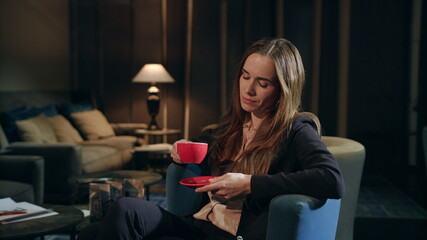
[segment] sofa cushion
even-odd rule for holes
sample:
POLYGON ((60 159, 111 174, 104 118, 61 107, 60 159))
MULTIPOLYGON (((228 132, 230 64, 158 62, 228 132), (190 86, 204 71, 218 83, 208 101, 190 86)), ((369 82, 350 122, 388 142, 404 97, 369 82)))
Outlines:
POLYGON ((84 173, 89 173, 96 172, 113 170, 122 169, 126 163, 130 161, 131 154, 129 149, 127 150, 123 150, 113 147, 105 145, 89 144, 83 144, 82 147, 82 167, 84 173))
POLYGON ((8 151, 6 150, 9 145, 9 143, 3 129, 1 125, 0 126, 0 153, 4 151, 8 151))
POLYGON ((57 142, 57 138, 56 138, 54 130, 51 124, 45 115, 43 114, 30 118, 29 119, 16 121, 17 126, 21 137, 23 141, 27 142, 44 143, 53 143, 57 142))
POLYGON ((56 137, 59 143, 60 142, 75 143, 84 141, 83 140, 83 139, 78 132, 64 116, 60 115, 58 115, 51 117, 47 117, 50 122, 54 130, 56 137))
POLYGON ((114 147, 121 149, 131 149, 134 147, 138 140, 138 138, 134 136, 114 136, 102 139, 91 140, 83 142, 81 143, 87 145, 93 144, 102 145, 106 145, 114 147))
POLYGON ((113 136, 115 135, 113 128, 111 127, 103 113, 96 109, 95 110, 80 112, 72 113, 71 116, 74 122, 86 139, 90 140, 103 138, 113 136))
POLYGON ((16 121, 18 120, 22 120, 27 119, 36 115, 32 109, 30 108, 24 107, 21 107, 6 111, 1 114, 1 123, 4 130, 6 136, 9 142, 13 142, 21 140, 20 139, 18 129, 16 125, 16 121))

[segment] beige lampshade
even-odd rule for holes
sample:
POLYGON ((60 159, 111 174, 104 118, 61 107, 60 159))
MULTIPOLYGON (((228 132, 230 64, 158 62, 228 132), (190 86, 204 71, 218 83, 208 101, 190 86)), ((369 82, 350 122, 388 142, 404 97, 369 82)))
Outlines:
POLYGON ((162 64, 145 64, 138 73, 133 79, 132 82, 151 83, 174 83, 175 81, 167 71, 162 64))

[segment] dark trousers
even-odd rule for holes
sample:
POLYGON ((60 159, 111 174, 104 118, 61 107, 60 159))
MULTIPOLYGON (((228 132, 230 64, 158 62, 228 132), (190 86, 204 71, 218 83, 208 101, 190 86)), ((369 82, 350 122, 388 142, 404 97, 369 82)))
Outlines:
POLYGON ((191 217, 184 217, 175 215, 167 211, 155 204, 145 200, 133 198, 127 198, 125 197, 118 200, 115 204, 111 206, 102 222, 92 224, 83 230, 78 236, 78 240, 95 239, 103 240, 140 239, 159 239, 163 237, 175 237, 183 239, 195 240, 204 239, 222 239, 235 239, 234 236, 216 227, 209 222, 200 220, 196 220, 191 217))

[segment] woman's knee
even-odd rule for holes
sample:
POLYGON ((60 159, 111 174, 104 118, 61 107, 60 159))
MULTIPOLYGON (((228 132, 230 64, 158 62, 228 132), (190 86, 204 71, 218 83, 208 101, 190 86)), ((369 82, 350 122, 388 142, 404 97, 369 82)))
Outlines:
POLYGON ((147 201, 142 199, 126 197, 122 197, 114 204, 110 207, 117 209, 115 210, 123 213, 124 212, 132 212, 139 211, 146 208, 150 205, 153 205, 153 203, 147 201))
POLYGON ((144 216, 151 215, 154 213, 160 213, 158 206, 151 202, 141 199, 125 197, 121 198, 114 204, 108 210, 106 218, 111 219, 109 220, 115 219, 118 223, 128 218, 135 216, 139 216, 143 218, 144 216))
POLYGON ((153 203, 145 200, 133 198, 127 198, 125 197, 120 199, 114 204, 110 208, 103 221, 103 224, 98 235, 98 239, 132 239, 132 236, 146 236, 153 232, 157 228, 162 217, 160 208, 153 203))

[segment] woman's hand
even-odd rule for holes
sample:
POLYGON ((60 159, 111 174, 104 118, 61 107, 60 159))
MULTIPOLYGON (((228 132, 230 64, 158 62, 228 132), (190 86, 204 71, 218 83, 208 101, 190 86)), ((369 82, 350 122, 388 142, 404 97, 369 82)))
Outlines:
POLYGON ((184 162, 182 162, 180 157, 177 151, 177 143, 184 142, 191 142, 185 139, 182 139, 177 141, 173 144, 173 146, 170 151, 170 155, 172 159, 175 163, 181 164, 184 162))
POLYGON ((221 176, 210 180, 211 184, 198 188, 194 191, 199 192, 206 192, 210 191, 214 194, 222 196, 225 200, 231 200, 239 198, 251 193, 250 183, 252 175, 248 175, 240 173, 228 173, 221 176))

